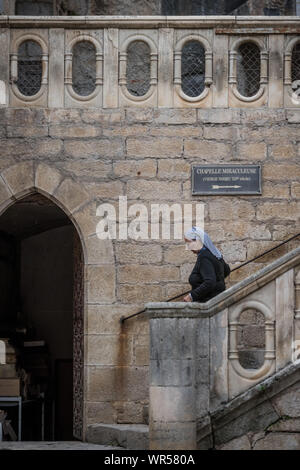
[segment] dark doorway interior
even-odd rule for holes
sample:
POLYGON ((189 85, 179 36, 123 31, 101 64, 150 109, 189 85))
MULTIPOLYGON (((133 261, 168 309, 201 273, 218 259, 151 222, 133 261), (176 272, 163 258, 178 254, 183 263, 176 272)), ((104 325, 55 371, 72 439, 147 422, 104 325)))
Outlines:
MULTIPOLYGON (((46 197, 37 193, 26 197, 12 205, 0 218, 0 336, 9 344, 10 364, 0 367, 0 378, 18 377, 20 381, 20 388, 24 403, 22 409, 22 440, 69 440, 73 439, 73 310, 74 240, 77 234, 71 221, 61 209, 46 197)), ((12 407, 6 410, 13 425, 17 429, 17 410, 12 407)))

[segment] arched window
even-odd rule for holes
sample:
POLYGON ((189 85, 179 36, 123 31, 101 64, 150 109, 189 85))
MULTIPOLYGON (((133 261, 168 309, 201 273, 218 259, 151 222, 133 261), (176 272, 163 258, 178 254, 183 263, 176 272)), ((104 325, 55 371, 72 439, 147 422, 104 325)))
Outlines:
POLYGON ((300 41, 294 45, 294 46, 292 50, 291 67, 291 76, 292 82, 297 81, 295 80, 300 80, 300 41))
POLYGON ((193 40, 189 41, 183 46, 181 56, 181 85, 183 93, 189 97, 195 97, 200 95, 204 91, 205 85, 205 50, 199 41, 193 40))
POLYGON ((240 45, 237 52, 237 67, 236 71, 237 77, 237 89, 239 93, 243 96, 247 97, 251 97, 255 95, 260 89, 261 68, 261 62, 260 51, 259 47, 255 44, 251 42, 247 42, 240 45))
POLYGON ((33 96, 37 94, 41 88, 43 68, 42 63, 42 55, 43 53, 40 44, 32 40, 25 40, 19 46, 17 56, 17 69, 18 71, 16 84, 21 94, 25 96, 33 96))
POLYGON ((150 49, 149 45, 145 41, 137 40, 130 43, 127 49, 126 78, 126 83, 127 89, 131 95, 136 96, 144 96, 148 91, 150 87, 151 69, 151 62, 150 49))
POLYGON ((96 49, 93 43, 89 41, 79 41, 81 42, 76 42, 73 48, 72 65, 72 82, 73 88, 76 93, 81 96, 87 96, 94 92, 96 85, 96 49))

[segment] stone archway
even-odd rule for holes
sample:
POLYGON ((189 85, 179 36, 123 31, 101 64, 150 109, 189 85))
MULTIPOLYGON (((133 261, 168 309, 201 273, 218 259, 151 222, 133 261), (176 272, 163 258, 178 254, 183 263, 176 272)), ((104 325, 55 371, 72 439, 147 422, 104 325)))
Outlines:
MULTIPOLYGON (((51 200, 65 212, 75 227, 78 235, 77 243, 82 246, 82 254, 77 249, 77 261, 83 275, 75 275, 75 287, 78 291, 77 302, 75 306, 75 313, 78 321, 74 333, 76 344, 74 350, 75 365, 73 370, 74 376, 74 419, 73 428, 75 437, 84 441, 86 427, 85 406, 86 400, 85 396, 86 380, 87 347, 83 348, 85 338, 87 334, 87 323, 84 319, 88 313, 88 303, 94 303, 95 281, 93 277, 99 265, 100 271, 103 264, 103 256, 108 246, 102 246, 96 236, 96 203, 81 185, 55 168, 42 163, 37 163, 30 161, 15 164, 3 170, 0 176, 0 216, 12 205, 17 201, 32 193, 40 193, 51 200)), ((104 294, 104 303, 108 302, 104 294)))

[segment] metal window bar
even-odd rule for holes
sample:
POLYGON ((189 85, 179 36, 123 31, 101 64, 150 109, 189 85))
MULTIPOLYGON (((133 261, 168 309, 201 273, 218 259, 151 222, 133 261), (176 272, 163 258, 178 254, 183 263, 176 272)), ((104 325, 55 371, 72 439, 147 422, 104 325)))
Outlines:
POLYGON ((91 94, 95 89, 96 85, 96 50, 94 44, 88 41, 81 41, 76 43, 73 49, 72 66, 72 80, 73 88, 76 93, 81 96, 87 96, 91 94))
POLYGON ((300 80, 300 42, 297 42, 292 51, 292 82, 298 80, 300 80))
POLYGON ((42 75, 42 51, 40 45, 33 41, 25 41, 20 45, 18 53, 18 76, 17 85, 20 92, 25 96, 31 96, 35 95, 39 91, 41 87, 42 75))
POLYGON ((185 44, 182 50, 181 61, 181 83, 182 89, 185 94, 190 97, 195 97, 200 95, 203 91, 205 87, 205 50, 203 46, 197 41, 190 41, 185 44))
POLYGON ((246 97, 250 97, 256 94, 260 87, 261 64, 260 61, 260 50, 256 44, 252 43, 246 43, 241 45, 238 51, 237 58, 237 88, 240 94, 246 97))
MULTIPOLYGON (((239 269, 260 258, 276 249, 293 240, 299 237, 300 237, 300 233, 297 233, 288 239, 282 242, 274 247, 270 249, 265 251, 259 255, 232 269, 231 273, 239 269)), ((145 313, 146 309, 137 312, 133 314, 126 317, 123 316, 119 319, 122 324, 127 320, 143 313, 145 313)), ((170 302, 176 299, 188 294, 190 292, 190 288, 189 290, 173 297, 166 300, 166 302, 170 302)))
POLYGON ((134 96, 142 96, 146 94, 150 87, 150 73, 151 67, 150 50, 149 45, 142 41, 134 41, 127 47, 127 59, 126 74, 127 88, 130 93, 134 96))

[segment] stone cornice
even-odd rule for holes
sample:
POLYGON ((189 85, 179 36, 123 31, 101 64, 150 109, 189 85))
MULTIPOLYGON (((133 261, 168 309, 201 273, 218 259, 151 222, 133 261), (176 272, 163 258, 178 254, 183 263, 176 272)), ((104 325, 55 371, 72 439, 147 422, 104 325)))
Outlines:
POLYGON ((200 303, 194 302, 189 303, 181 302, 153 302, 145 304, 146 312, 153 318, 158 317, 196 317, 200 316, 210 317, 240 300, 246 296, 270 282, 282 274, 300 263, 300 247, 293 250, 257 272, 226 290, 217 296, 205 303, 200 303))
POLYGON ((292 16, 286 16, 282 17, 274 16, 182 16, 74 16, 8 16, 2 15, 0 18, 0 27, 11 27, 24 28, 28 27, 45 28, 143 28, 212 28, 216 29, 216 33, 229 34, 258 33, 262 34, 269 33, 300 33, 300 17, 292 16))

